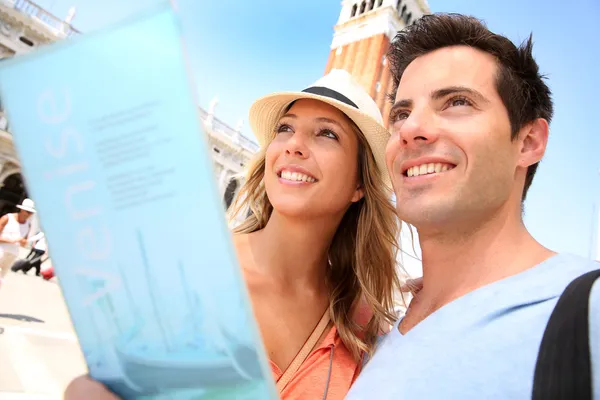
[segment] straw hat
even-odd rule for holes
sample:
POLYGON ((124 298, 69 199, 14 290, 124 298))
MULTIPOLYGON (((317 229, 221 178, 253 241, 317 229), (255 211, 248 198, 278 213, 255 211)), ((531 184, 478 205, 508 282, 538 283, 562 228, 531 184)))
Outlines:
POLYGON ((249 122, 256 137, 262 147, 266 146, 272 138, 273 129, 289 105, 293 102, 300 99, 315 99, 329 104, 340 110, 356 124, 365 137, 372 151, 378 168, 385 184, 391 188, 391 184, 385 161, 385 148, 391 133, 383 126, 383 119, 380 111, 375 102, 346 70, 335 69, 301 92, 277 92, 260 98, 251 106, 249 114, 249 122))

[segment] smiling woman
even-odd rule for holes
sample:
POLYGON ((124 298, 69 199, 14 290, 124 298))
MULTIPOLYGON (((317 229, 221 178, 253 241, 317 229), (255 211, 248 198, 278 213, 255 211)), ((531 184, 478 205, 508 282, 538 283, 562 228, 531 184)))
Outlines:
POLYGON ((389 134, 382 124, 382 117, 374 101, 345 71, 335 70, 302 92, 271 94, 256 101, 250 112, 251 125, 261 145, 261 149, 232 208, 233 214, 250 209, 252 213, 235 230, 236 246, 275 379, 283 399, 317 398, 342 399, 359 372, 363 355, 372 353, 377 336, 393 322, 394 293, 398 287, 395 258, 397 248, 396 237, 398 226, 390 200, 390 187, 384 159, 384 151, 389 134))

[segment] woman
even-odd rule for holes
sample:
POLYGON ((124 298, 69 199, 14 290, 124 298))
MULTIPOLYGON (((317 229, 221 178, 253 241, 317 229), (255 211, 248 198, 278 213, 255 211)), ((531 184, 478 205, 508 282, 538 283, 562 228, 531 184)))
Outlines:
MULTIPOLYGON (((384 158, 384 150, 389 134, 382 124, 382 117, 374 101, 344 70, 335 70, 302 92, 273 94, 259 99, 250 109, 250 123, 261 145, 261 149, 233 206, 232 218, 249 213, 247 218, 234 229, 234 242, 273 373, 282 399, 343 399, 360 370, 364 356, 372 352, 378 335, 393 322, 393 296, 398 286, 395 261, 398 224, 390 201, 391 193, 384 158)), ((89 397, 92 390, 107 393, 86 379, 79 379, 67 391, 67 399, 76 398, 79 389, 89 397)))

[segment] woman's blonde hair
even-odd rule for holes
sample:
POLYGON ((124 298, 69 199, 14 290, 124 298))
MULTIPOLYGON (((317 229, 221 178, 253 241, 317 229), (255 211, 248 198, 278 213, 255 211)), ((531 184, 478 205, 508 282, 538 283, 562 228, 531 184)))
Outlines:
MULTIPOLYGON (((395 321, 394 308, 394 295, 400 287, 396 266, 396 256, 398 248, 397 237, 400 228, 391 200, 391 191, 384 185, 368 142, 358 127, 352 122, 353 128, 358 138, 359 146, 358 163, 361 182, 364 193, 363 198, 349 207, 342 220, 334 236, 328 253, 329 263, 328 277, 330 288, 330 307, 331 317, 343 342, 357 361, 361 358, 362 352, 372 355, 378 334, 395 321), (373 314, 366 326, 361 326, 356 323, 354 317, 358 307, 365 306, 373 314)), ((234 233, 250 233, 263 229, 270 218, 273 208, 268 198, 264 184, 266 146, 262 147, 249 167, 245 183, 238 193, 231 207, 230 216, 232 220, 247 213, 243 222, 234 228, 234 233)))

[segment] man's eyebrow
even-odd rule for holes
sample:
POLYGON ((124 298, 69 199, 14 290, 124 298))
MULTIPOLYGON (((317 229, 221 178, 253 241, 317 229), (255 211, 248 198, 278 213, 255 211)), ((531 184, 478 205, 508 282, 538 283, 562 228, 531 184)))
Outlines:
MULTIPOLYGON (((489 103, 489 100, 482 94, 476 90, 467 87, 461 86, 451 86, 435 90, 430 94, 430 98, 434 100, 438 100, 453 94, 465 93, 484 103, 489 103)), ((395 110, 403 108, 412 108, 413 104, 413 99, 401 99, 394 103, 390 110, 390 116, 393 115, 395 110)))
POLYGON ((431 93, 430 97, 434 100, 438 100, 452 94, 465 93, 470 95, 474 97, 478 100, 483 102, 488 103, 489 101, 485 96, 476 90, 467 87, 461 86, 452 86, 444 88, 435 90, 431 93))
POLYGON ((410 108, 412 105, 413 101, 409 99, 404 99, 397 101, 392 107, 392 109, 401 107, 404 108, 410 108))

